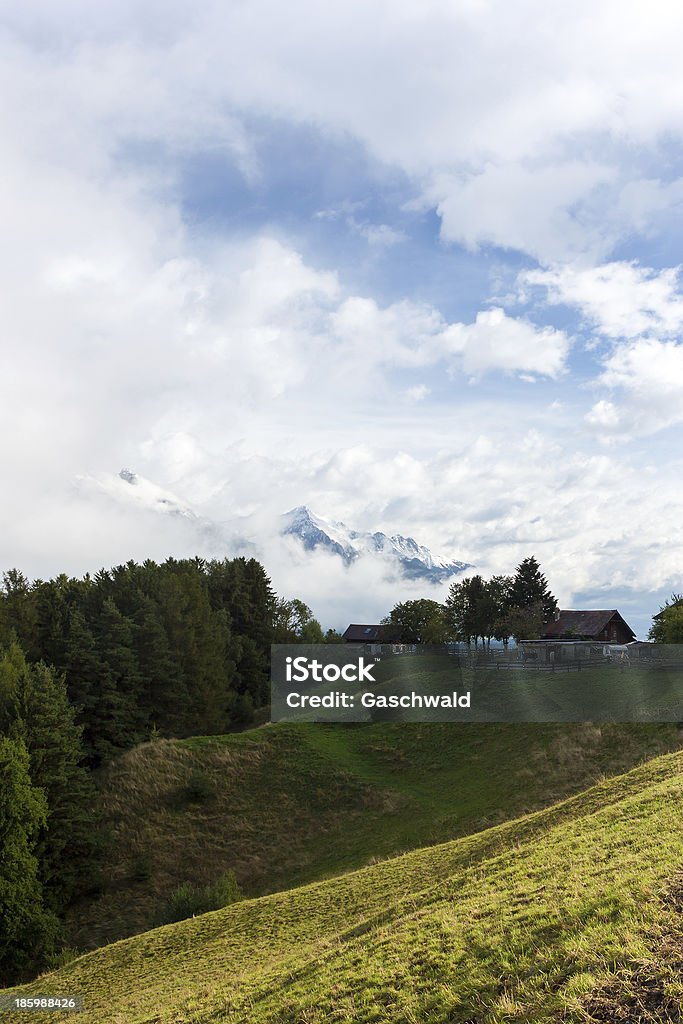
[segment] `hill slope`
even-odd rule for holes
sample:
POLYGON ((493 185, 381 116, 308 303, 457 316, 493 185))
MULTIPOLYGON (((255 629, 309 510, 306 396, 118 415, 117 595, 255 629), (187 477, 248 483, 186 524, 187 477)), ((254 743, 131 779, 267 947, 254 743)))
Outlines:
POLYGON ((88 955, 21 991, 84 994, 86 1007, 79 1024, 162 1022, 317 1024, 332 1021, 442 1024, 587 1019, 584 1008, 612 999, 612 1015, 592 1019, 669 1019, 664 1017, 619 1017, 616 1009, 638 996, 639 979, 647 975, 659 988, 659 1013, 683 994, 672 960, 681 933, 676 900, 662 900, 683 865, 683 754, 666 755, 554 807, 475 835, 380 863, 342 877, 250 901, 117 943, 88 955))
POLYGON ((172 890, 184 881, 210 883, 228 869, 234 870, 244 894, 255 896, 330 877, 392 855, 478 831, 581 791, 602 777, 628 770, 643 760, 681 745, 681 733, 673 726, 508 725, 386 724, 357 727, 310 725, 273 726, 238 735, 146 744, 120 757, 101 778, 101 797, 111 838, 107 861, 108 889, 96 900, 76 908, 72 916, 70 942, 78 948, 90 948, 151 928, 172 890))

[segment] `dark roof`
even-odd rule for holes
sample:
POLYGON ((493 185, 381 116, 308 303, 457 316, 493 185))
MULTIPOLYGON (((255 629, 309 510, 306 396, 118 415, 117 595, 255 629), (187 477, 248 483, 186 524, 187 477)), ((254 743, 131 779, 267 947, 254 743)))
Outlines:
POLYGON ((382 625, 350 624, 343 634, 343 639, 349 642, 368 643, 380 643, 386 628, 382 625))
POLYGON ((603 631, 611 620, 616 616, 631 633, 636 636, 616 609, 609 610, 561 610, 557 619, 547 624, 544 629, 543 638, 548 639, 567 635, 579 637, 581 636, 596 637, 603 631))

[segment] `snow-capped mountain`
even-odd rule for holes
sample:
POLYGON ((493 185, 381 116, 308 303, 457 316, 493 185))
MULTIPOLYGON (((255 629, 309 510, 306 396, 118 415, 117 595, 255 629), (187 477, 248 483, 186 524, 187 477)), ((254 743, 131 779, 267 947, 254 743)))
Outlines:
POLYGON ((379 557, 398 567, 404 577, 411 579, 423 579, 433 583, 439 583, 469 568, 469 563, 436 557, 424 546, 419 544, 411 537, 406 537, 399 534, 389 536, 381 532, 359 532, 351 529, 341 522, 328 521, 318 516, 305 506, 297 506, 282 517, 282 534, 296 537, 306 550, 326 549, 339 556, 347 565, 362 557, 372 556, 379 557))
POLYGON ((302 505, 279 517, 276 525, 271 518, 263 520, 246 517, 218 520, 205 516, 185 499, 128 469, 119 472, 82 475, 76 481, 79 490, 92 498, 102 499, 134 514, 140 514, 149 525, 150 518, 165 520, 164 537, 172 529, 173 550, 191 551, 210 557, 244 555, 248 557, 266 558, 284 548, 283 537, 294 537, 307 552, 322 548, 339 557, 346 566, 361 558, 376 565, 379 573, 393 577, 398 569, 403 579, 440 583, 469 568, 469 563, 434 556, 428 548, 417 543, 412 537, 355 531, 342 523, 324 519, 302 505))

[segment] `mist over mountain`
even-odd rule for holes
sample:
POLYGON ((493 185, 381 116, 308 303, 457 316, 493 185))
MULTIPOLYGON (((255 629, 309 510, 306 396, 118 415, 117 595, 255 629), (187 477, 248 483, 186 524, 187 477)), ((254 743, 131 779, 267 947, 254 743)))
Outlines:
POLYGON ((224 519, 202 514, 201 506, 162 487, 129 469, 122 469, 118 474, 108 473, 81 476, 77 482, 79 491, 133 515, 153 528, 155 521, 161 531, 172 529, 173 546, 180 544, 177 554, 186 555, 190 552, 210 557, 243 555, 260 558, 269 565, 273 560, 286 562, 291 559, 291 538, 302 552, 326 553, 336 557, 342 567, 364 567, 364 573, 379 578, 401 578, 407 582, 441 584, 470 567, 469 563, 449 557, 437 555, 410 536, 356 530, 341 522, 321 517, 303 504, 273 519, 228 516, 224 519))
POLYGON ((389 535, 382 532, 367 532, 353 530, 341 522, 327 520, 317 515, 306 506, 297 506, 282 517, 282 534, 297 537, 306 550, 325 549, 339 556, 345 564, 350 565, 358 559, 374 557, 382 560, 387 566, 399 568, 405 578, 440 583, 470 567, 470 563, 433 555, 431 551, 411 537, 399 534, 389 535))

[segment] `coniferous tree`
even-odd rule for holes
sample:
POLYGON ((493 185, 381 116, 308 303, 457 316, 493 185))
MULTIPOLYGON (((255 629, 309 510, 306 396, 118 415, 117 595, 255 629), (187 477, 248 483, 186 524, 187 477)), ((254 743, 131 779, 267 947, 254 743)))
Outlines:
POLYGON ((188 712, 189 697, 186 683, 177 661, 173 656, 167 635, 162 622, 157 604, 150 597, 144 597, 142 605, 135 616, 136 631, 135 640, 135 650, 142 680, 142 700, 149 725, 168 735, 177 735, 182 733, 188 712))
POLYGON ((24 650, 28 649, 33 640, 36 630, 36 607, 29 582, 24 574, 14 568, 4 573, 0 594, 2 598, 0 602, 0 644, 7 645, 14 636, 19 639, 24 650))
MULTIPOLYGON (((69 699, 75 708, 76 719, 83 727, 83 744, 89 763, 94 766, 101 758, 108 728, 109 709, 117 705, 117 698, 113 690, 113 684, 108 678, 93 633, 80 609, 71 607, 69 613, 63 665, 69 699), (105 727, 104 735, 99 729, 103 723, 105 727)), ((106 753, 111 747, 106 740, 106 753)))
POLYGON ((39 867, 33 848, 35 835, 46 822, 47 808, 44 793, 32 786, 29 770, 29 755, 22 740, 0 737, 0 895, 0 987, 8 986, 35 973, 53 950, 58 930, 57 918, 45 907, 38 873, 39 867))
MULTIPOLYGON (((9 574, 0 593, 0 641, 17 634, 32 664, 43 660, 65 674, 69 698, 77 708, 77 722, 83 726, 83 741, 91 768, 144 738, 154 726, 173 735, 225 730, 235 721, 243 722, 269 699, 269 649, 272 641, 275 598, 267 573, 256 560, 241 558, 209 562, 199 559, 169 560, 160 565, 148 560, 141 565, 131 561, 77 581, 63 575, 48 582, 29 583, 18 573, 9 574)), ((312 617, 301 638, 322 641, 322 632, 312 617)))
POLYGON ((70 608, 78 605, 81 596, 79 582, 68 578, 64 573, 47 583, 39 581, 34 585, 36 626, 34 638, 24 639, 25 649, 29 658, 36 661, 41 660, 61 669, 64 663, 70 608))
POLYGON ((134 624, 121 614, 111 598, 107 598, 102 607, 102 611, 96 625, 96 648, 99 656, 100 668, 92 711, 93 721, 91 725, 96 751, 100 757, 105 759, 145 738, 144 712, 141 706, 141 680, 134 649, 134 624))
POLYGON ((511 585, 509 602, 511 608, 528 608, 539 605, 542 609, 543 623, 551 622, 559 605, 550 591, 546 577, 542 574, 538 561, 532 556, 525 559, 518 565, 511 585))
POLYGON ((28 664, 18 644, 14 643, 3 653, 0 663, 2 714, 2 731, 13 738, 22 740, 28 750, 31 782, 43 792, 47 800, 47 819, 37 836, 35 850, 39 863, 39 874, 48 901, 55 910, 63 909, 78 893, 87 889, 91 879, 95 846, 93 825, 94 786, 82 763, 84 756, 81 740, 81 730, 74 722, 75 710, 68 700, 64 680, 43 663, 33 666, 28 664))

